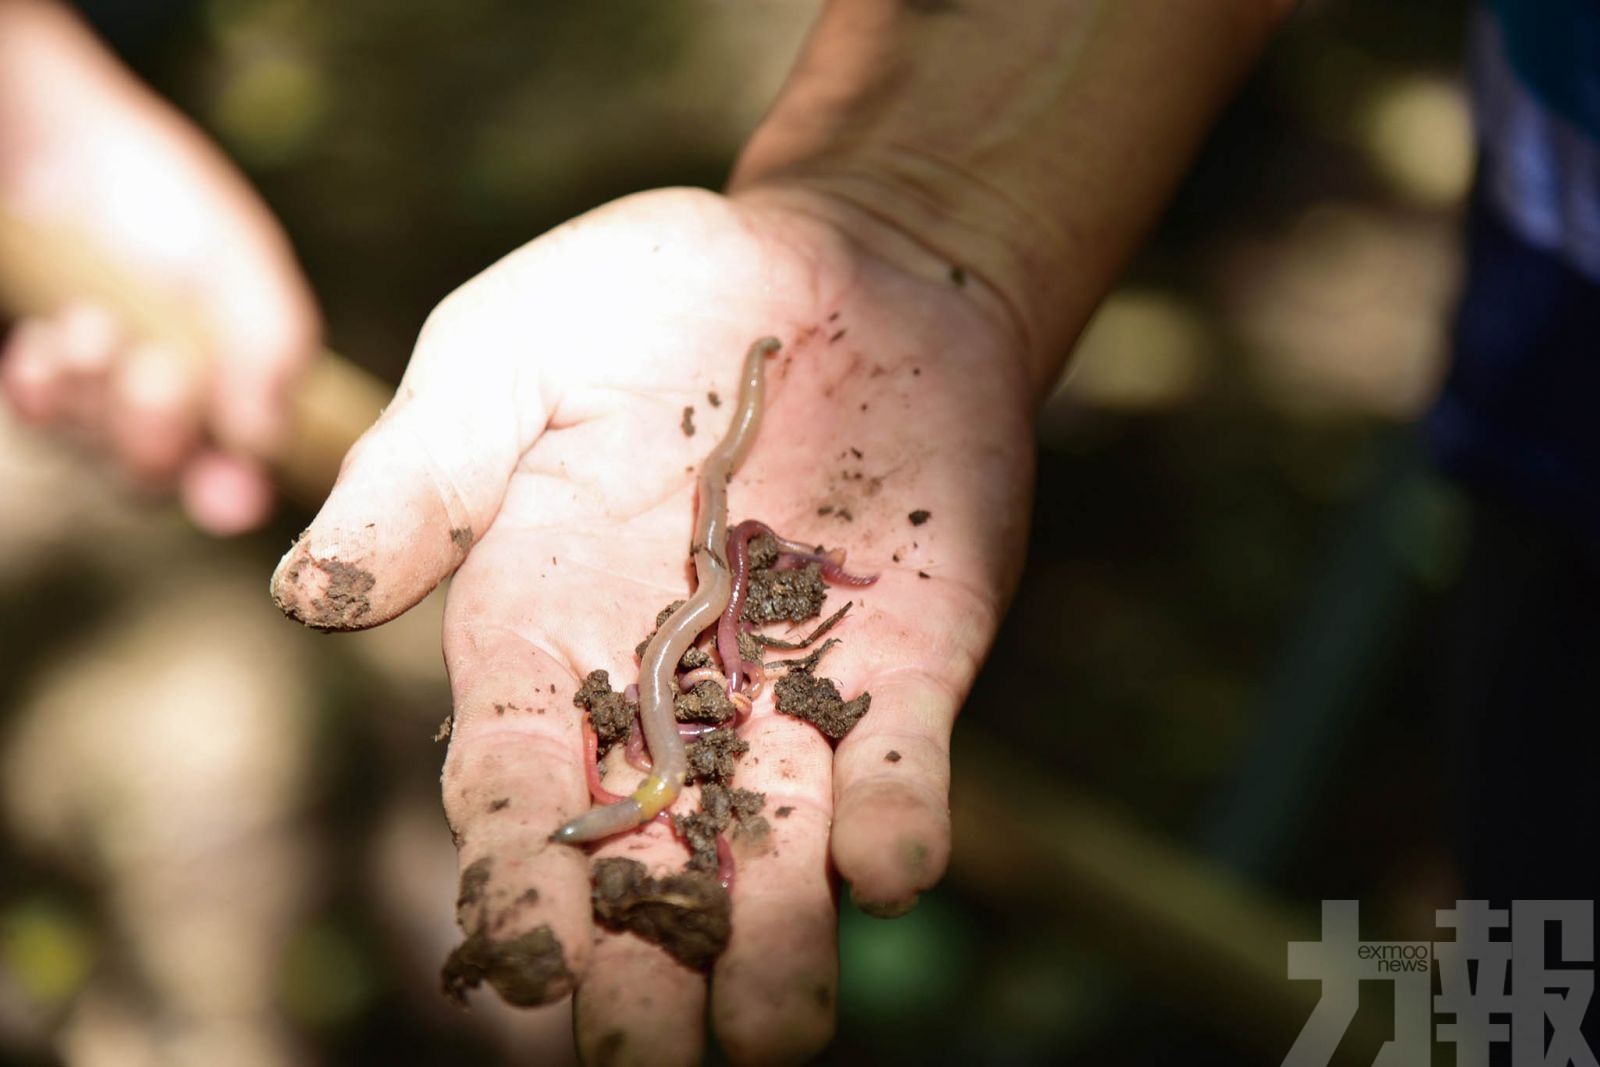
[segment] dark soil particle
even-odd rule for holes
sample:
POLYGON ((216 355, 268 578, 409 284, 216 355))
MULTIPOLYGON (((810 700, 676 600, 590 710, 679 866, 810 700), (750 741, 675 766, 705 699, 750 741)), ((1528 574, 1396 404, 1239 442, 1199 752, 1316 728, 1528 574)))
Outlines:
POLYGON ((726 820, 720 822, 713 816, 702 810, 688 815, 673 815, 672 820, 676 834, 690 850, 690 857, 684 869, 714 876, 718 869, 717 838, 725 827, 726 820))
POLYGON ((885 762, 894 763, 899 762, 902 758, 901 754, 896 750, 890 750, 884 757, 885 762))
POLYGON ((736 643, 739 654, 744 661, 751 662, 759 662, 763 657, 763 643, 756 634, 742 630, 737 633, 736 643))
POLYGON ((495 800, 490 804, 488 810, 492 813, 501 811, 510 806, 510 798, 503 797, 495 800))
MULTIPOLYGON (((496 939, 490 936, 486 904, 487 888, 494 866, 489 858, 481 858, 463 870, 456 905, 458 921, 464 929, 472 928, 466 939, 449 954, 441 972, 442 993, 460 1006, 465 1006, 467 992, 486 981, 511 1005, 532 1006, 551 1002, 572 991, 575 978, 566 963, 563 948, 547 924, 512 939, 496 939)), ((523 900, 537 900, 537 889, 531 889, 522 895, 523 900)))
POLYGON ((720 407, 721 401, 719 394, 715 391, 707 392, 707 399, 709 404, 714 408, 720 407))
POLYGON ((468 910, 480 903, 492 872, 492 861, 486 857, 473 862, 461 873, 456 907, 459 918, 468 910))
POLYGON ((457 527, 451 529, 449 534, 451 542, 458 548, 463 549, 470 548, 473 542, 473 532, 470 527, 457 527))
POLYGON ((658 879, 650 877, 642 863, 623 857, 610 857, 597 861, 592 870, 592 900, 596 921, 609 929, 632 932, 661 947, 681 963, 698 970, 707 970, 726 947, 730 932, 730 897, 712 874, 691 870, 658 879))
POLYGON ((750 570, 761 570, 768 569, 776 562, 779 552, 776 541, 770 534, 762 533, 750 540, 747 545, 747 561, 750 570))
POLYGON ((819 566, 813 563, 801 568, 778 570, 754 570, 749 574, 748 590, 743 610, 743 618, 758 625, 782 620, 798 622, 814 617, 819 613, 827 592, 819 566))
POLYGON ((783 805, 774 810, 774 816, 778 818, 786 818, 791 815, 794 809, 792 805, 783 805))
POLYGON ((688 777, 689 782, 729 782, 733 776, 736 760, 748 751, 749 745, 731 729, 716 729, 694 740, 687 745, 688 777))
MULTIPOLYGON (((362 567, 336 559, 326 560, 310 560, 308 564, 322 571, 328 578, 324 594, 310 602, 310 614, 302 615, 281 601, 278 606, 310 627, 321 630, 350 630, 362 628, 371 612, 370 594, 375 585, 375 575, 362 567)), ((299 568, 290 571, 287 577, 293 582, 299 578, 299 568)))
POLYGON ((695 434, 694 415, 694 408, 691 406, 684 406, 680 427, 686 437, 691 437, 695 434))
POLYGON ((927 509, 918 509, 909 513, 908 518, 910 522, 913 526, 919 526, 927 522, 932 515, 927 509))
POLYGON ((689 691, 674 697, 674 714, 677 721, 720 724, 734 718, 735 708, 728 698, 725 687, 712 680, 705 680, 696 685, 689 691))
POLYGON ((794 666, 775 685, 775 703, 777 711, 811 723, 833 742, 843 738, 866 713, 870 707, 871 694, 864 692, 848 702, 842 699, 834 680, 816 677, 808 670, 794 666))
POLYGON ((637 703, 627 702, 622 695, 611 688, 608 672, 604 670, 591 671, 573 699, 574 705, 587 709, 599 742, 599 752, 603 755, 613 744, 627 741, 639 709, 637 703))
POLYGON ((917 576, 921 579, 929 579, 932 577, 926 572, 921 570, 917 570, 917 576))
POLYGON ((966 283, 967 278, 965 270, 959 266, 952 266, 949 272, 949 276, 952 283, 958 287, 964 287, 966 283))
POLYGON ((482 929, 472 934, 449 954, 441 973, 441 985, 444 995, 459 1006, 466 1007, 466 994, 486 980, 508 1004, 525 1007, 549 1003, 569 993, 574 985, 574 977, 566 963, 563 949, 548 925, 543 925, 516 938, 505 940, 493 940, 482 929))
POLYGON ((765 794, 745 789, 731 789, 719 784, 708 784, 702 789, 699 810, 689 815, 674 815, 673 822, 677 833, 690 848, 691 855, 686 869, 712 874, 718 871, 717 838, 736 821, 741 831, 767 833, 767 821, 759 816, 766 803, 765 794))

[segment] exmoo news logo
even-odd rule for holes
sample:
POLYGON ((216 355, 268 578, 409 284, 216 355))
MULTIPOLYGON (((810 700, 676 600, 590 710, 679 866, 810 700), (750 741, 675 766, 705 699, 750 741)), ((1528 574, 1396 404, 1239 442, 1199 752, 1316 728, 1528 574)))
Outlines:
POLYGON ((1284 1067, 1327 1067, 1358 1009, 1361 981, 1385 981, 1394 987, 1394 1034, 1375 1058, 1373 1067, 1428 1067, 1434 1042, 1454 1045, 1457 1067, 1488 1065, 1492 1046, 1507 1047, 1512 1067, 1598 1067, 1580 1029, 1594 988, 1594 901, 1556 900, 1515 901, 1509 909, 1490 907, 1486 901, 1462 901, 1435 914, 1438 928, 1455 930, 1453 941, 1362 941, 1359 932, 1359 904, 1353 900, 1323 901, 1321 941, 1289 943, 1288 978, 1322 982, 1321 998, 1283 1062, 1284 1067), (1434 993, 1435 964, 1439 991, 1434 993))

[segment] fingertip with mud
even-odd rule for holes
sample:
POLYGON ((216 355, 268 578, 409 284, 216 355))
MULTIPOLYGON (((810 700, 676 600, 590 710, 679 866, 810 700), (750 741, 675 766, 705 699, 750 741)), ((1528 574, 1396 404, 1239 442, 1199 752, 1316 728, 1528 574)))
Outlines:
POLYGON ((837 804, 830 851, 840 876, 849 884, 853 901, 870 916, 893 917, 910 911, 920 893, 934 886, 943 877, 949 861, 951 834, 948 807, 936 804, 918 791, 890 782, 865 783, 848 791, 837 804))
MULTIPOLYGON (((274 602, 286 615, 314 629, 329 631, 361 630, 381 624, 411 608, 459 566, 476 537, 468 507, 460 501, 448 502, 395 423, 381 422, 352 449, 334 489, 311 526, 297 539, 275 569, 270 587, 274 602)), ((503 477, 495 487, 495 506, 504 484, 503 477)))

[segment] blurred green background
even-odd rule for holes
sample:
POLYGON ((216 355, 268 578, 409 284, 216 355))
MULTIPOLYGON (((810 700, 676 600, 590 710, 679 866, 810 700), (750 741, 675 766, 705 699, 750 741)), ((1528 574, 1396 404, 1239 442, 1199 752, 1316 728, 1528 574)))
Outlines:
MULTIPOLYGON (((1075 369, 1041 412, 1039 486, 1029 570, 957 732, 956 859, 950 879, 905 919, 881 923, 845 906, 839 1036, 824 1063, 1277 1064, 1315 995, 1283 977, 1284 931, 1314 936, 1318 900, 1357 895, 1371 931, 1432 931, 1431 910, 1455 898, 1434 812, 1427 633, 1463 542, 1460 504, 1419 466, 1406 428, 1438 381, 1459 268, 1458 223, 1473 161, 1459 68, 1466 5, 1455 0, 1306 2, 1229 112, 1150 243, 1082 340, 1075 369)), ((438 1002, 433 975, 448 945, 454 866, 435 791, 442 749, 429 739, 449 707, 437 653, 437 603, 389 630, 329 642, 273 619, 264 579, 303 515, 238 544, 204 543, 171 513, 132 506, 65 457, 0 425, 0 751, 6 836, 0 839, 0 1061, 44 1064, 565 1062, 566 1021, 553 1012, 520 1019, 485 1002, 465 1017, 438 1002)), ((805 0, 568 3, 210 0, 198 5, 99 4, 90 10, 141 73, 217 135, 278 210, 324 303, 332 346, 393 381, 433 303, 492 260, 573 214, 622 193, 661 184, 717 185, 777 87, 818 4, 805 0)))

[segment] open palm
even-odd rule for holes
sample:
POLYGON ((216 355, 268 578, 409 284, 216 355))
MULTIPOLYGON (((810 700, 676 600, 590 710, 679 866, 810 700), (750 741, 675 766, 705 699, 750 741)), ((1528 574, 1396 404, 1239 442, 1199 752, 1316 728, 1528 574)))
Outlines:
MULTIPOLYGON (((948 752, 951 723, 988 646, 1020 562, 1031 468, 1028 391, 1016 352, 953 278, 919 278, 861 252, 835 229, 794 208, 679 189, 634 196, 589 214, 522 248, 450 296, 429 320, 392 408, 353 450, 329 502, 274 575, 274 594, 285 610, 312 625, 336 630, 377 624, 408 608, 454 568, 443 641, 456 709, 443 789, 464 872, 459 916, 485 978, 513 1003, 544 1003, 576 989, 579 1044, 591 1059, 688 1063, 700 1054, 707 981, 644 941, 591 926, 587 854, 546 840, 554 828, 589 805, 574 689, 591 669, 607 669, 618 687, 636 677, 635 649, 664 605, 687 594, 695 470, 727 425, 744 350, 759 336, 777 336, 759 438, 730 487, 730 519, 760 518, 789 538, 847 549, 852 571, 881 574, 833 634, 843 641, 822 664, 847 697, 870 690, 872 711, 835 749, 812 727, 757 701, 734 784, 766 793, 770 834, 736 842, 732 940, 710 976, 711 1019, 735 1060, 789 1059, 815 1052, 831 1033, 836 978, 834 868, 868 910, 897 913, 942 875, 948 852, 948 752)), ((604 842, 597 854, 631 856, 658 870, 681 867, 686 854, 663 825, 604 842)), ((607 785, 625 793, 638 778, 616 755, 607 764, 607 785)))

